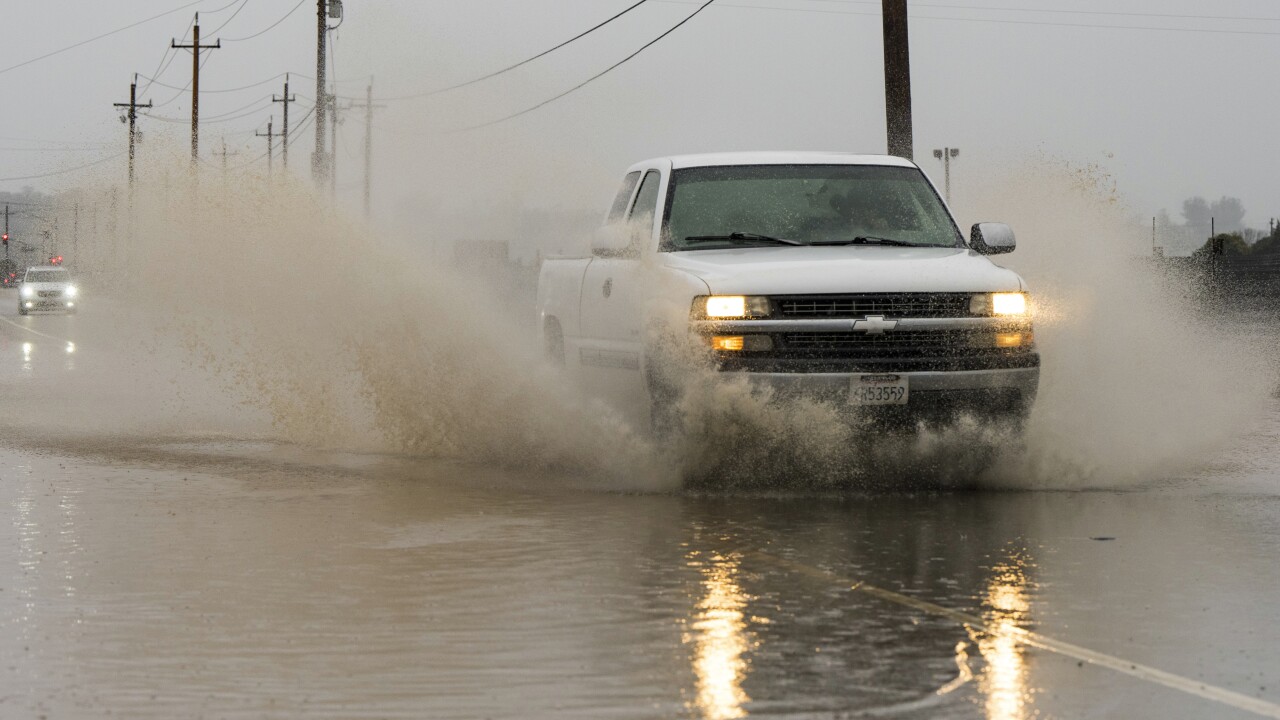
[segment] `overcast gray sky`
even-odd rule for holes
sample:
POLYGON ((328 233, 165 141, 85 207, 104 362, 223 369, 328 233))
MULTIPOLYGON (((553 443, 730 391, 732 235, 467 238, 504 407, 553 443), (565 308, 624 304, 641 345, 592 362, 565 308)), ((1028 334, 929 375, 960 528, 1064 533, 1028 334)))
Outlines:
MULTIPOLYGON (((509 202, 539 206, 602 207, 623 167, 643 157, 697 151, 755 149, 885 151, 879 0, 721 0, 661 42, 592 85, 526 116, 471 133, 444 132, 511 114, 572 87, 654 38, 701 4, 692 0, 651 0, 604 30, 509 74, 453 93, 391 102, 376 118, 378 207, 509 202)), ((910 3, 916 160, 935 177, 942 172, 929 150, 946 145, 963 150, 953 169, 958 207, 984 176, 1009 172, 1037 157, 1104 166, 1136 215, 1149 216, 1166 207, 1176 218, 1182 199, 1192 195, 1241 197, 1255 228, 1280 212, 1279 102, 1269 81, 1280 58, 1280 4, 1272 0, 933 0, 910 3)), ((315 95, 315 1, 295 0, 207 0, 75 49, 1 73, 0 179, 41 174, 122 152, 126 136, 112 103, 126 100, 133 72, 159 76, 141 97, 157 105, 142 122, 149 151, 180 154, 188 132, 190 56, 182 52, 168 65, 170 39, 183 37, 198 9, 205 40, 223 38, 201 75, 202 150, 211 162, 225 138, 234 168, 262 154, 266 140, 252 136, 280 106, 269 103, 287 71, 295 72, 294 129, 315 95)), ((346 17, 335 38, 340 93, 362 96, 368 75, 377 75, 376 97, 398 97, 473 78, 553 46, 632 4, 635 0, 346 0, 346 17)), ((0 25, 0 70, 189 3, 185 0, 10 2, 0 25)), ((357 199, 364 119, 353 114, 341 127, 340 182, 347 203, 357 199)), ((63 188, 75 175, 0 182, 1 190, 63 188)), ((313 142, 308 135, 294 145, 293 170, 302 172, 313 142)), ((110 181, 123 177, 124 159, 103 164, 110 181)))

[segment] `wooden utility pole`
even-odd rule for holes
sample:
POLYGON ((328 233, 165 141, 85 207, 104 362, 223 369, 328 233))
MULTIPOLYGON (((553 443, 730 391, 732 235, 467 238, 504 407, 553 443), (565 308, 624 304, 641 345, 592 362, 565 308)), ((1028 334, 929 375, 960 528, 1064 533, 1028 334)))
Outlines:
POLYGON ((283 122, 281 135, 284 137, 282 148, 282 160, 284 169, 287 173, 288 168, 289 124, 289 105, 296 101, 296 96, 291 96, 289 90, 289 74, 286 72, 286 79, 284 85, 284 96, 277 98, 273 93, 273 102, 278 102, 283 104, 283 122))
MULTIPOLYGON (((255 131, 255 136, 267 138, 267 144, 268 174, 269 180, 273 175, 274 138, 281 137, 283 133, 273 133, 273 115, 269 120, 266 134, 255 131)), ((287 137, 285 143, 287 147, 287 137)))
POLYGON ((239 155, 238 151, 227 152, 226 146, 225 137, 221 141, 221 152, 215 152, 214 154, 220 156, 222 161, 222 170, 224 177, 228 171, 227 161, 228 156, 239 155))
POLYGON ((882 0, 885 89, 888 154, 911 160, 913 155, 912 107, 909 56, 907 0, 882 0))
POLYGON ((335 81, 333 91, 329 96, 329 107, 331 114, 331 123, 330 127, 331 139, 329 150, 330 156, 329 178, 330 182, 331 197, 336 199, 336 191, 337 171, 336 167, 337 157, 337 132, 339 121, 338 115, 339 109, 335 81))
POLYGON ((385 108, 384 104, 374 104, 373 99, 373 78, 371 77, 367 88, 366 99, 365 103, 353 103, 352 107, 362 107, 366 110, 365 127, 364 186, 363 193, 365 217, 371 217, 371 171, 373 110, 380 108, 385 108))
POLYGON ((175 40, 171 41, 171 47, 175 49, 192 49, 193 59, 192 103, 191 150, 193 168, 198 160, 199 134, 199 96, 200 50, 205 49, 220 49, 220 38, 214 45, 200 45, 200 28, 197 12, 193 29, 193 41, 191 45, 180 44, 175 40))
POLYGON ((313 180, 319 185, 324 179, 330 164, 325 156, 325 111, 327 99, 325 69, 326 71, 326 47, 327 23, 326 10, 327 0, 317 0, 317 61, 316 70, 315 149, 312 159, 313 180))
POLYGON ((129 128, 128 135, 128 183, 131 191, 135 180, 135 157, 137 108, 151 108, 153 103, 149 102, 144 105, 138 104, 136 96, 137 88, 137 75, 135 74, 134 81, 131 85, 130 94, 130 99, 128 103, 114 103, 113 106, 119 108, 127 108, 127 120, 129 128))

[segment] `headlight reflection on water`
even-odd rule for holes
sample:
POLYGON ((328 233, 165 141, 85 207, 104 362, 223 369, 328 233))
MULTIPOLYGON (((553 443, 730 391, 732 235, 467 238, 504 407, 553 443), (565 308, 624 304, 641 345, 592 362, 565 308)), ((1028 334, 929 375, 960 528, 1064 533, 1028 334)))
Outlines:
POLYGON ((986 633, 970 627, 970 634, 977 645, 985 665, 979 679, 979 686, 986 699, 985 706, 987 720, 1026 720, 1031 698, 1024 655, 1023 635, 1030 621, 1030 605, 1027 594, 1029 583, 1026 572, 1030 562, 1022 555, 1015 555, 994 568, 985 597, 987 629, 986 633))
POLYGON ((751 700, 742 687, 749 664, 743 655, 752 648, 747 633, 745 613, 748 598, 737 582, 740 560, 737 556, 722 556, 717 554, 704 561, 692 557, 689 564, 700 568, 703 574, 701 585, 702 595, 692 627, 693 632, 684 639, 695 644, 693 667, 697 689, 696 709, 708 720, 728 720, 747 716, 743 705, 751 700))

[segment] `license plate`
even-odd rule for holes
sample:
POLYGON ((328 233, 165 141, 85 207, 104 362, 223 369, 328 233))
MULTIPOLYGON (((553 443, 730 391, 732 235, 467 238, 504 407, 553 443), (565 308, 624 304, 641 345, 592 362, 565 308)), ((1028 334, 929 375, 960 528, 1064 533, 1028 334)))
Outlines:
POLYGON ((850 395, 850 403, 854 405, 868 406, 883 405, 904 405, 908 403, 909 394, 908 377, 894 374, 855 375, 851 380, 850 395))

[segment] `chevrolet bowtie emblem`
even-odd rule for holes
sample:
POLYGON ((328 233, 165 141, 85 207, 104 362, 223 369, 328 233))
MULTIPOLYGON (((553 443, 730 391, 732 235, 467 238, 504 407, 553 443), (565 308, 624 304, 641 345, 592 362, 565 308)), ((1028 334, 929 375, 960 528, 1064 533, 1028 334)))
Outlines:
POLYGON ((897 324, 897 320, 885 320, 885 317, 881 315, 868 315, 865 319, 857 320, 853 323, 853 331, 862 331, 869 335, 878 335, 895 328, 897 324))

